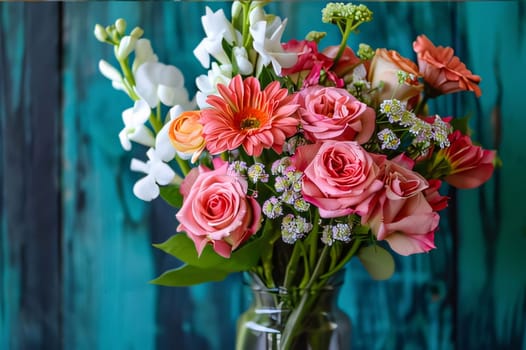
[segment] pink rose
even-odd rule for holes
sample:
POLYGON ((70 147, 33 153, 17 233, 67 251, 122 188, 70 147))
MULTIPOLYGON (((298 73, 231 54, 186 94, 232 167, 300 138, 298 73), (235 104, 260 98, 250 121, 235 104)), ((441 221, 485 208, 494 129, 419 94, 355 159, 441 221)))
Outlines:
POLYGON ((409 169, 413 166, 413 162, 408 162, 413 160, 405 156, 400 159, 398 158, 391 161, 385 161, 385 180, 384 178, 386 196, 390 199, 395 200, 412 197, 416 194, 421 192, 426 189, 429 185, 426 179, 419 174, 409 169))
POLYGON ((462 134, 458 129, 449 135, 450 147, 439 150, 436 154, 437 159, 444 159, 449 165, 449 170, 444 179, 446 182, 455 187, 463 189, 475 188, 481 185, 491 177, 494 169, 494 160, 496 155, 495 151, 487 150, 483 149, 479 146, 473 145, 470 137, 462 134))
POLYGON ((348 141, 356 141, 361 144, 367 142, 373 134, 375 127, 375 114, 374 110, 358 100, 344 89, 329 87, 313 86, 300 91, 297 102, 300 106, 298 112, 301 119, 301 124, 306 138, 313 142, 329 140, 348 141))
POLYGON ((294 81, 301 82, 303 79, 302 87, 306 87, 316 85, 319 83, 322 71, 326 72, 328 79, 333 82, 335 86, 342 87, 345 83, 335 73, 329 70, 333 63, 333 60, 318 51, 317 43, 313 41, 302 40, 300 41, 293 39, 288 42, 281 45, 286 52, 292 52, 298 54, 298 60, 295 65, 289 68, 285 68, 281 71, 283 76, 288 76, 294 81))
POLYGON ((371 83, 373 88, 378 87, 383 82, 383 87, 380 91, 378 97, 380 101, 388 99, 397 99, 403 101, 407 101, 413 97, 418 96, 423 89, 423 85, 418 81, 419 73, 417 65, 410 60, 400 55, 397 51, 384 49, 377 49, 375 55, 372 60, 368 76, 368 79, 371 83), (403 84, 399 84, 398 71, 402 71, 411 75, 412 79, 406 80, 403 84))
POLYGON ((214 163, 216 169, 210 170, 203 166, 192 169, 183 182, 180 189, 184 198, 183 205, 176 216, 180 224, 177 231, 185 231, 195 244, 198 254, 201 254, 206 244, 211 243, 218 254, 226 258, 230 257, 231 252, 258 231, 260 224, 261 208, 255 199, 247 195, 248 184, 244 178, 228 171, 229 163, 215 158, 214 163))
POLYGON ((428 202, 424 192, 428 187, 427 181, 420 175, 392 161, 384 160, 383 166, 385 186, 383 190, 376 193, 373 201, 374 205, 369 214, 362 216, 362 224, 370 226, 371 230, 378 240, 386 240, 394 251, 402 255, 407 255, 429 251, 434 248, 434 233, 438 226, 439 216, 428 202))
POLYGON ((430 89, 425 91, 432 97, 465 90, 474 92, 478 98, 481 94, 481 90, 478 85, 482 79, 478 75, 474 75, 471 71, 467 69, 464 63, 462 63, 458 57, 454 56, 454 50, 450 47, 435 46, 425 35, 419 35, 413 44, 414 51, 417 53, 419 69, 423 76, 426 83, 430 89))
POLYGON ((314 66, 316 62, 322 62, 323 66, 322 67, 327 69, 332 65, 332 60, 321 54, 318 51, 317 45, 315 41, 300 40, 300 41, 293 39, 288 42, 281 45, 286 52, 292 52, 298 54, 298 59, 295 65, 289 68, 282 68, 282 74, 284 76, 303 71, 308 71, 314 66))
POLYGON ((369 201, 374 193, 382 188, 383 184, 378 178, 380 170, 369 153, 362 148, 357 142, 351 141, 344 142, 334 141, 328 141, 320 144, 302 146, 297 149, 294 159, 296 168, 303 172, 302 195, 306 200, 319 208, 320 216, 324 218, 338 217, 354 213, 361 215, 367 214, 369 201))

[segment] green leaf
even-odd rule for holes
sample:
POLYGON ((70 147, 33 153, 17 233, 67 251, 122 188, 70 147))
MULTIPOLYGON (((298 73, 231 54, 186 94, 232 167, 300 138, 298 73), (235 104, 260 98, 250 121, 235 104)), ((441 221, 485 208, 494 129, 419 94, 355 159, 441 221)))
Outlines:
POLYGON ((244 271, 255 265, 259 260, 261 249, 262 239, 256 239, 244 245, 233 252, 230 258, 225 258, 218 255, 213 249, 211 245, 207 245, 200 256, 198 256, 194 243, 185 233, 179 233, 171 237, 166 241, 160 244, 154 244, 155 247, 162 250, 189 265, 205 269, 211 268, 228 272, 244 271))
POLYGON ((215 282, 223 280, 229 273, 225 271, 208 268, 201 268, 189 265, 183 265, 181 267, 167 271, 157 278, 149 282, 150 283, 163 286, 184 287, 207 282, 215 282))
POLYGON ((163 199, 170 205, 174 207, 180 209, 183 203, 183 197, 179 190, 179 186, 177 185, 169 185, 167 186, 160 186, 160 194, 163 199))
POLYGON ((358 257, 365 268, 371 277, 376 280, 382 280, 389 279, 393 275, 395 268, 394 260, 390 253, 386 250, 378 245, 372 245, 361 248, 358 253, 358 257))

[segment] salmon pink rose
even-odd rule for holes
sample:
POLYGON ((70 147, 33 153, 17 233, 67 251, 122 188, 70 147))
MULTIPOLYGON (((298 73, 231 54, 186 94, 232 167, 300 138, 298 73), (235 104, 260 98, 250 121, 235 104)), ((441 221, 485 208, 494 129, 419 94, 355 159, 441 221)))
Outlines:
POLYGON ((368 76, 368 79, 374 88, 379 87, 383 82, 383 86, 378 95, 379 100, 393 99, 397 99, 401 101, 407 101, 413 97, 417 96, 423 89, 423 85, 418 81, 419 73, 417 65, 410 60, 400 55, 397 51, 384 49, 377 49, 375 55, 372 60, 368 76), (408 73, 410 78, 401 84, 399 82, 398 71, 408 73))
POLYGON ((294 157, 295 165, 298 170, 303 171, 302 192, 304 199, 319 208, 320 216, 324 218, 330 218, 342 216, 354 213, 361 215, 366 215, 372 195, 383 187, 383 183, 378 178, 380 170, 369 153, 362 148, 357 142, 351 141, 344 142, 336 141, 329 141, 322 143, 302 146, 298 148, 294 157))
POLYGON ((185 111, 170 122, 168 133, 169 138, 177 153, 182 159, 191 159, 192 163, 194 163, 205 148, 205 142, 202 134, 203 126, 199 123, 200 115, 200 111, 185 111))
POLYGON ((300 91, 297 102, 300 106, 298 110, 305 137, 310 141, 314 142, 327 140, 350 141, 356 141, 361 144, 367 142, 371 137, 374 131, 375 125, 375 114, 374 110, 358 100, 344 89, 329 87, 313 86, 300 91))
POLYGON ((194 242, 199 256, 207 244, 211 243, 216 253, 226 258, 230 257, 232 251, 258 231, 260 226, 261 208, 255 199, 247 194, 248 185, 246 179, 236 174, 228 171, 229 164, 219 159, 214 160, 215 170, 210 170, 203 166, 191 170, 181 185, 180 190, 184 198, 183 205, 176 216, 180 224, 178 230, 186 233, 194 242))
POLYGON ((438 226, 439 216, 428 202, 424 192, 429 186, 428 182, 419 174, 392 161, 384 160, 383 167, 384 190, 375 193, 374 205, 369 214, 362 216, 362 224, 368 225, 378 240, 386 240, 394 251, 402 255, 407 255, 429 251, 434 248, 434 233, 438 226))
POLYGON ((364 223, 362 217, 362 223, 370 226, 371 230, 378 240, 386 240, 394 251, 401 255, 407 256, 413 254, 426 252, 435 248, 434 239, 434 235, 439 223, 439 215, 435 212, 427 201, 423 193, 419 193, 414 196, 408 198, 396 200, 388 199, 384 191, 371 214, 368 218, 366 223, 364 223))
POLYGON ((478 98, 481 94, 481 90, 478 85, 481 80, 479 76, 472 74, 460 60, 458 57, 454 56, 454 50, 450 47, 435 46, 425 35, 420 35, 413 43, 413 48, 417 55, 419 69, 424 78, 427 87, 426 91, 430 97, 435 97, 444 94, 452 93, 460 91, 473 91, 478 98))

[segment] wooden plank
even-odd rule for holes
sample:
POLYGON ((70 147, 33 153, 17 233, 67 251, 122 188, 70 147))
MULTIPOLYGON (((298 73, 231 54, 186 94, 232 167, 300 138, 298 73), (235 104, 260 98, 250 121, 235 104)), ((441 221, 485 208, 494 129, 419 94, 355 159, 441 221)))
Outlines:
POLYGON ((463 192, 461 198, 460 225, 459 312, 459 323, 462 327, 458 343, 460 348, 526 349, 526 275, 524 271, 526 242, 526 223, 524 216, 526 189, 523 175, 526 158, 522 141, 526 132, 526 122, 523 116, 524 93, 522 87, 526 74, 522 67, 526 61, 526 8, 524 2, 467 3, 461 8, 466 20, 466 45, 469 55, 468 67, 484 76, 481 85, 483 95, 479 101, 468 101, 475 112, 471 125, 484 147, 498 149, 504 166, 497 171, 492 181, 480 189, 463 192))
POLYGON ((4 349, 56 349, 61 347, 61 257, 59 175, 60 82, 59 77, 60 61, 59 50, 60 36, 56 34, 60 19, 60 6, 56 3, 30 5, 23 3, 2 3, 1 7, 0 46, 0 94, 1 144, 0 167, 2 174, 0 193, 2 198, 0 209, 2 224, 0 242, 1 251, 0 280, 0 300, 2 304, 0 311, 0 347, 4 349))
MULTIPOLYGON (((152 265, 152 250, 148 233, 148 213, 144 204, 133 197, 130 190, 137 177, 128 170, 130 157, 123 152, 116 136, 122 127, 121 111, 130 106, 130 102, 123 96, 113 91, 109 83, 99 75, 97 64, 99 58, 111 56, 111 50, 94 39, 92 29, 95 23, 110 23, 109 17, 115 17, 114 3, 64 3, 64 56, 63 87, 64 91, 63 138, 64 170, 63 174, 64 236, 64 349, 153 349, 156 326, 154 316, 156 289, 147 283, 154 275, 152 265)), ((123 16, 139 15, 141 6, 138 2, 120 5, 123 16)))

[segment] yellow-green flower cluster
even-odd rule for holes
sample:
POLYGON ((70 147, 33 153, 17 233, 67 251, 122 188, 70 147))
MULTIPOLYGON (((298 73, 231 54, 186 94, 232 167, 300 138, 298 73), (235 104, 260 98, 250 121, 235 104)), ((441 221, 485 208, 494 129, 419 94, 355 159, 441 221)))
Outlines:
POLYGON ((326 32, 312 31, 310 31, 306 36, 306 40, 311 41, 315 41, 313 42, 319 43, 327 34, 326 32))
POLYGON ((367 60, 372 59, 375 54, 375 51, 369 45, 362 43, 360 43, 359 46, 357 53, 358 57, 363 60, 367 60))
POLYGON ((324 23, 343 24, 350 20, 353 26, 356 24, 372 21, 372 11, 369 10, 368 7, 362 4, 358 5, 355 5, 351 3, 328 3, 322 11, 322 20, 324 23))

